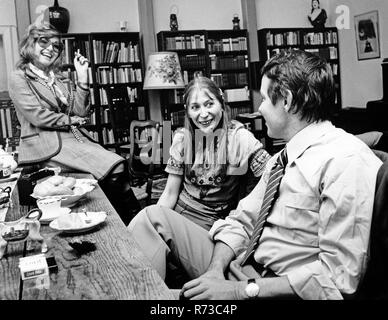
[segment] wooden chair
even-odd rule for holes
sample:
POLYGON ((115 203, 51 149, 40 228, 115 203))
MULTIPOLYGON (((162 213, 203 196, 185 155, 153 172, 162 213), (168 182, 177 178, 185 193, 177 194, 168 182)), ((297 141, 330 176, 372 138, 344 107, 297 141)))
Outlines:
POLYGON ((160 150, 158 141, 159 136, 160 123, 152 120, 142 121, 135 120, 130 123, 130 152, 128 160, 129 162, 129 171, 133 182, 134 190, 138 187, 145 186, 146 201, 146 205, 150 205, 152 200, 152 195, 153 185, 157 182, 158 185, 162 184, 167 175, 164 172, 160 157, 160 150))
POLYGON ((137 113, 136 106, 130 103, 126 87, 122 86, 116 87, 112 86, 106 88, 107 99, 108 101, 110 121, 112 128, 114 140, 113 147, 116 153, 124 157, 130 152, 130 124, 132 121, 137 119, 137 113))

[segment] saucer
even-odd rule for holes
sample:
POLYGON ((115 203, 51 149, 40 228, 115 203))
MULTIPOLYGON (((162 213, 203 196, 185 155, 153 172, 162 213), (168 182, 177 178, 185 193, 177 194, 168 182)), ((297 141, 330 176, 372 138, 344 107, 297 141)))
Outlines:
POLYGON ((71 209, 66 207, 60 207, 60 208, 56 210, 53 212, 48 213, 46 212, 42 212, 42 216, 39 221, 43 224, 46 223, 48 223, 52 221, 60 216, 64 214, 67 214, 71 212, 71 209))

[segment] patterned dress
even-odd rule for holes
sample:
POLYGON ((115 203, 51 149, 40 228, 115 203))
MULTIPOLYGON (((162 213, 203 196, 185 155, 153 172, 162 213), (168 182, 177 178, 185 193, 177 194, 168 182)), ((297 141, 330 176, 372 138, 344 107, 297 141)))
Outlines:
MULTIPOLYGON (((197 156, 190 169, 185 162, 185 153, 184 149, 185 129, 178 129, 175 133, 170 150, 170 156, 166 168, 166 173, 184 176, 183 187, 174 210, 200 225, 206 229, 209 229, 215 221, 228 215, 230 211, 235 208, 239 199, 240 186, 246 185, 246 178, 249 169, 254 177, 260 177, 270 156, 263 148, 263 145, 239 122, 232 120, 229 124, 227 135, 227 156, 226 167, 216 163, 208 163, 205 161, 199 161, 197 156)), ((211 151, 205 148, 202 160, 208 158, 206 153, 211 151)), ((218 144, 215 148, 217 154, 218 144)))

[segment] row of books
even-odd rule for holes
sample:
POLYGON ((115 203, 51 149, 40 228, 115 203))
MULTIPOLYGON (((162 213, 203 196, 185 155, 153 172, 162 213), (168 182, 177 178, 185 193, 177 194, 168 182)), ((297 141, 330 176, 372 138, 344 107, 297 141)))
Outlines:
POLYGON ((168 95, 168 99, 169 103, 180 104, 180 103, 184 103, 183 96, 184 90, 174 89, 176 90, 167 90, 169 91, 168 95))
POLYGON ((231 102, 246 101, 250 99, 250 94, 248 86, 247 86, 243 88, 228 89, 224 91, 225 99, 227 102, 231 102))
POLYGON ((248 68, 248 55, 228 56, 217 56, 213 54, 211 56, 210 54, 211 69, 213 70, 217 69, 221 70, 230 69, 235 69, 248 68))
POLYGON ((123 66, 118 68, 106 66, 102 66, 97 68, 96 74, 97 82, 101 84, 129 83, 142 82, 142 74, 140 68, 133 68, 129 65, 130 66, 123 66))
POLYGON ((318 55, 325 59, 325 60, 338 59, 338 52, 336 47, 330 46, 331 47, 317 48, 306 48, 305 50, 306 52, 310 52, 318 55))
POLYGON ((108 41, 108 42, 100 40, 93 40, 93 44, 94 60, 96 64, 103 63, 131 63, 140 61, 139 56, 140 56, 139 49, 139 45, 131 42, 127 43, 123 42, 108 41))
POLYGON ((90 62, 90 56, 91 58, 90 52, 89 41, 87 40, 80 40, 73 37, 69 38, 66 38, 62 39, 64 46, 63 60, 65 64, 73 64, 74 60, 75 52, 79 49, 81 54, 87 58, 90 62))
POLYGON ((286 48, 275 48, 267 49, 267 59, 269 59, 273 56, 277 54, 290 49, 292 50, 296 49, 294 50, 301 49, 297 47, 288 47, 290 48, 284 47, 286 48))
POLYGON ((303 40, 305 45, 323 45, 324 43, 324 36, 323 32, 312 32, 304 35, 303 40))
POLYGON ((0 106, 0 113, 1 135, 1 144, 5 145, 5 141, 7 138, 9 142, 13 137, 19 138, 20 134, 20 130, 18 127, 14 127, 13 124, 12 113, 14 113, 14 109, 12 108, 0 106))
POLYGON ((195 35, 185 35, 173 37, 166 37, 165 42, 165 46, 166 50, 171 50, 192 49, 205 49, 205 37, 206 36, 197 34, 195 35))
MULTIPOLYGON (((78 80, 77 72, 73 69, 71 68, 67 68, 61 71, 64 77, 72 81, 74 85, 75 85, 78 80)), ((87 71, 88 73, 88 80, 89 84, 93 84, 92 70, 90 66, 87 71)))
POLYGON ((245 37, 237 37, 235 38, 225 38, 218 40, 212 39, 208 39, 208 50, 211 52, 215 52, 236 51, 242 51, 247 50, 247 38, 245 37))
POLYGON ((96 119, 96 113, 95 108, 92 113, 89 116, 89 122, 91 125, 95 125, 97 124, 96 119))
POLYGON ((193 70, 187 71, 189 70, 184 70, 183 73, 183 79, 186 86, 190 81, 194 79, 194 74, 203 75, 203 70, 193 70))
MULTIPOLYGON (((318 48, 305 48, 304 51, 313 53, 318 55, 327 60, 327 61, 335 59, 338 59, 338 51, 337 47, 331 46, 330 47, 318 48)), ((284 47, 286 48, 277 48, 267 49, 267 59, 269 59, 273 56, 277 54, 290 49, 293 50, 299 49, 301 48, 293 47, 288 48, 284 47)))
POLYGON ((334 75, 338 75, 338 64, 336 63, 329 63, 332 69, 332 71, 334 75))
MULTIPOLYGON (((115 143, 115 141, 113 131, 111 128, 106 128, 105 126, 102 131, 102 143, 105 144, 111 144, 115 143)), ((128 138, 128 143, 129 141, 129 136, 128 138)))
POLYGON ((280 33, 275 33, 275 34, 270 31, 266 33, 266 41, 268 46, 272 46, 277 45, 275 46, 292 45, 299 45, 300 43, 300 33, 297 31, 291 31, 280 33))
POLYGON ((184 55, 179 57, 180 64, 182 69, 189 68, 197 67, 200 68, 205 68, 206 64, 206 59, 205 55, 184 55))
POLYGON ((250 106, 243 106, 241 107, 232 107, 230 108, 231 116, 232 119, 236 119, 239 114, 244 113, 250 113, 252 111, 250 106))
POLYGON ((0 143, 4 149, 12 148, 13 150, 19 145, 20 133, 20 124, 17 118, 15 109, 13 103, 8 94, 4 92, 5 93, 0 93, 0 123, 1 127, 0 134, 0 143))
MULTIPOLYGON (((97 123, 96 118, 99 117, 101 124, 110 124, 111 122, 110 111, 108 107, 104 107, 106 108, 97 108, 90 114, 89 119, 91 125, 96 125, 97 123)), ((145 107, 146 106, 139 106, 135 109, 137 109, 137 119, 140 120, 146 120, 145 107)))
POLYGON ((324 39, 326 44, 338 44, 338 35, 336 31, 328 31, 324 33, 324 39))
POLYGON ((218 74, 211 74, 211 80, 212 80, 220 87, 224 87, 243 86, 248 85, 248 78, 246 73, 237 73, 225 74, 222 73, 218 74))
POLYGON ((171 118, 170 116, 171 121, 171 125, 174 126, 184 127, 185 115, 186 114, 185 110, 178 110, 180 111, 172 112, 171 114, 171 118))
MULTIPOLYGON (((126 89, 127 89, 128 99, 129 97, 129 102, 132 103, 138 102, 138 89, 136 88, 132 88, 128 86, 126 89)), ((108 105, 108 102, 106 90, 105 88, 99 88, 99 93, 100 105, 108 105)))
POLYGON ((88 131, 88 132, 93 139, 97 141, 98 141, 98 133, 95 131, 88 131))
MULTIPOLYGON (((289 31, 285 32, 275 33, 268 31, 266 34, 266 40, 267 46, 271 46, 300 45, 301 41, 300 31, 289 31)), ((338 44, 338 37, 337 32, 330 30, 331 31, 317 32, 310 32, 303 34, 303 43, 306 45, 313 45, 334 44, 338 44)))

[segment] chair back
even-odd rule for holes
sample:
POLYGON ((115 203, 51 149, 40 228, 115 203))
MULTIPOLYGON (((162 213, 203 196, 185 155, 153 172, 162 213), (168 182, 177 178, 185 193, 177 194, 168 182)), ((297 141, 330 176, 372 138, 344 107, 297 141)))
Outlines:
POLYGON ((130 143, 130 124, 132 121, 137 119, 137 110, 135 106, 131 104, 128 96, 127 89, 125 86, 113 87, 107 87, 106 91, 109 109, 109 118, 112 128, 114 143, 113 143, 116 153, 121 154, 120 146, 130 143))
POLYGON ((154 166, 159 158, 160 153, 158 139, 160 126, 159 122, 151 120, 143 121, 133 120, 130 125, 130 144, 131 146, 129 158, 129 169, 132 176, 141 178, 151 176, 154 170, 154 166))
POLYGON ((380 168, 377 175, 376 188, 375 194, 370 236, 370 258, 368 262, 367 269, 364 277, 357 292, 356 298, 361 299, 388 299, 388 162, 387 160, 380 168))

